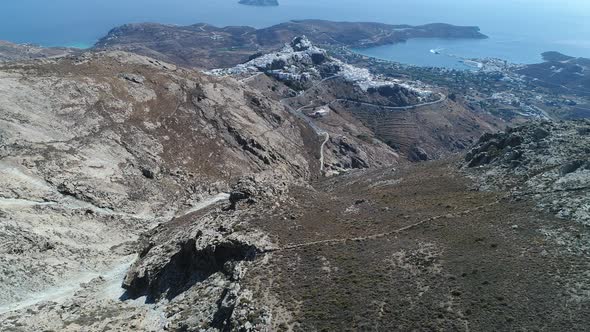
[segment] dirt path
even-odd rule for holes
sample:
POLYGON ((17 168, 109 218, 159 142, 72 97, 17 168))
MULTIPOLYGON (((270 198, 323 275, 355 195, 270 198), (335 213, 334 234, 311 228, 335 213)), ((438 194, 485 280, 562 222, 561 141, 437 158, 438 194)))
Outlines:
POLYGON ((324 148, 325 146, 328 142, 330 138, 330 136, 328 132, 325 132, 325 139, 321 146, 320 151, 320 171, 323 173, 325 169, 324 158, 324 148))
POLYGON ((220 194, 213 196, 198 203, 194 205, 194 206, 187 210, 181 211, 180 212, 176 214, 176 218, 184 216, 193 213, 220 202, 229 200, 230 195, 226 193, 220 193, 220 194))
POLYGON ((293 250, 323 244, 340 244, 352 241, 358 242, 379 239, 406 231, 426 223, 437 220, 462 216, 472 213, 479 210, 499 204, 503 199, 498 199, 488 204, 454 213, 445 214, 428 218, 420 221, 389 232, 379 233, 361 237, 331 239, 309 242, 298 244, 289 245, 265 251, 266 252, 271 252, 293 250))
POLYGON ((72 297, 75 293, 81 289, 81 284, 89 282, 98 277, 102 276, 107 282, 104 287, 109 290, 110 294, 114 294, 112 285, 116 285, 121 290, 122 278, 115 278, 124 274, 135 259, 137 255, 130 255, 115 261, 113 266, 109 269, 101 271, 87 271, 80 273, 77 277, 68 280, 60 285, 55 286, 34 294, 30 294, 26 299, 14 303, 6 304, 0 306, 0 314, 18 310, 46 301, 57 302, 62 302, 68 298, 72 297))
POLYGON ((249 81, 259 76, 265 74, 262 72, 258 72, 260 73, 257 73, 248 77, 241 79, 238 81, 244 83, 249 81))

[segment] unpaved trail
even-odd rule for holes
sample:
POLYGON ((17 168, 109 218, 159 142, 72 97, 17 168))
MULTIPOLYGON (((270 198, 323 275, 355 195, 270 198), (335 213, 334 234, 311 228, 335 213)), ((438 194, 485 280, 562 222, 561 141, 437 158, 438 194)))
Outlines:
POLYGON ((320 150, 320 171, 323 172, 324 172, 325 168, 324 159, 324 148, 325 146, 328 142, 330 138, 330 136, 328 132, 325 132, 325 139, 322 144, 320 150))
MULTIPOLYGON (((81 284, 90 282, 94 279, 102 276, 108 283, 117 283, 120 289, 122 280, 116 277, 123 275, 135 259, 137 255, 130 255, 116 261, 111 269, 100 271, 89 271, 81 272, 76 278, 67 280, 65 283, 34 294, 31 294, 25 299, 15 303, 5 304, 0 306, 0 314, 22 309, 42 302, 49 301, 60 303, 68 298, 73 297, 75 293, 81 289, 81 284)), ((108 284, 104 286, 110 286, 108 284)))
POLYGON ((238 81, 243 83, 253 80, 255 78, 264 74, 263 72, 258 72, 260 73, 257 73, 248 77, 241 79, 238 81))
POLYGON ((331 239, 288 245, 278 248, 267 250, 267 252, 271 252, 291 250, 324 244, 332 245, 345 243, 351 241, 365 241, 379 239, 406 231, 412 229, 428 222, 439 220, 445 218, 451 218, 466 215, 479 210, 499 204, 502 200, 501 198, 490 203, 473 208, 453 213, 445 214, 431 217, 389 232, 379 233, 361 237, 331 239))
POLYGON ((198 211, 215 204, 219 202, 229 200, 230 195, 226 193, 221 193, 217 195, 204 200, 194 205, 194 206, 187 210, 181 211, 177 213, 176 217, 179 217, 187 215, 198 211))
POLYGON ((104 283, 101 288, 102 288, 98 298, 107 299, 118 300, 123 296, 125 292, 122 286, 122 282, 128 270, 136 259, 137 259, 137 255, 131 255, 124 258, 119 264, 115 266, 105 274, 101 275, 104 279, 104 283))
POLYGON ((152 214, 143 213, 135 214, 122 212, 107 208, 97 206, 92 203, 73 196, 63 194, 57 190, 52 185, 42 178, 10 163, 0 162, 0 180, 0 184, 8 187, 13 186, 24 191, 24 194, 17 194, 13 191, 13 193, 9 195, 17 197, 4 197, 0 196, 0 208, 12 210, 18 210, 41 206, 52 206, 66 210, 88 210, 98 214, 111 216, 126 217, 136 219, 152 219, 156 216, 152 214), (46 199, 26 197, 31 192, 38 193, 40 197, 51 197, 46 199))
POLYGON ((42 202, 31 200, 24 199, 8 198, 1 198, 0 196, 0 207, 8 209, 13 208, 19 208, 37 206, 39 206, 54 205, 58 203, 54 202, 42 202))

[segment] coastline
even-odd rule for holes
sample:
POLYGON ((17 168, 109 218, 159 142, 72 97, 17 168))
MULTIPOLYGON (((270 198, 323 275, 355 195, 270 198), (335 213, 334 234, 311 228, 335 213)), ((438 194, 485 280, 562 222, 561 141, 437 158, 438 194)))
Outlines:
POLYGON ((407 65, 426 67, 439 67, 451 69, 470 70, 478 70, 484 67, 481 60, 492 59, 499 59, 508 63, 522 65, 529 65, 543 62, 542 53, 548 51, 537 44, 532 47, 524 47, 520 44, 504 42, 492 36, 488 39, 454 39, 434 38, 414 39, 404 43, 363 49, 359 48, 353 49, 354 52, 363 55, 407 65))

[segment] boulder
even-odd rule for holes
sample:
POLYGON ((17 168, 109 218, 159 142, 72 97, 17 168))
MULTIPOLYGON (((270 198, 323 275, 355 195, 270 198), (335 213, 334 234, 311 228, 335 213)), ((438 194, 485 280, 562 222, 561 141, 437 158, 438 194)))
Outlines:
POLYGON ((412 161, 426 161, 431 159, 427 152, 423 149, 420 147, 415 146, 410 150, 409 159, 412 161))

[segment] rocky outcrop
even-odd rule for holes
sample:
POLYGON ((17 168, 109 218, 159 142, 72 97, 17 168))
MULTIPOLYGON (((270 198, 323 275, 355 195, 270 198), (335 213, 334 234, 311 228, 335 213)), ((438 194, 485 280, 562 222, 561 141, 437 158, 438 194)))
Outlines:
POLYGON ((535 122, 509 129, 505 132, 484 135, 466 157, 466 167, 480 178, 480 185, 484 188, 500 188, 512 190, 515 196, 531 196, 537 201, 539 208, 549 211, 562 218, 571 219, 590 226, 590 158, 590 121, 578 121, 576 122, 535 122))
MULTIPOLYGON (((208 279, 211 275, 221 272, 229 276, 233 275, 233 265, 246 260, 253 260, 256 256, 256 247, 236 240, 225 240, 219 243, 209 244, 203 247, 196 245, 202 233, 198 233, 195 238, 176 244, 179 250, 171 256, 164 266, 149 265, 150 271, 138 271, 135 267, 124 281, 123 285, 127 292, 126 296, 132 298, 146 296, 148 301, 156 301, 162 297, 172 299, 186 291, 194 285, 208 279)), ((142 252, 140 259, 148 255, 151 248, 147 247, 142 252)))
POLYGON ((431 158, 427 153, 425 150, 420 147, 416 146, 413 146, 409 152, 409 156, 408 156, 411 161, 426 161, 431 159, 431 158))
POLYGON ((333 173, 337 174, 343 172, 353 169, 364 169, 369 168, 369 163, 366 161, 370 159, 364 151, 361 151, 355 143, 350 141, 345 137, 336 137, 330 140, 330 146, 333 148, 327 153, 333 158, 327 158, 326 167, 329 173, 333 173))
POLYGON ((205 210, 183 216, 161 225, 141 237, 139 247, 140 256, 126 275, 123 286, 126 290, 125 297, 135 298, 144 297, 148 302, 162 305, 169 318, 169 323, 172 329, 195 331, 201 328, 226 331, 251 330, 263 328, 267 313, 262 301, 252 299, 251 292, 242 283, 247 276, 247 270, 259 256, 275 247, 263 233, 250 230, 245 223, 252 211, 272 210, 284 197, 284 184, 274 179, 265 180, 259 177, 250 176, 238 181, 231 191, 229 208, 205 210), (245 202, 249 209, 235 209, 239 202, 245 202))
POLYGON ((233 186, 229 196, 230 208, 235 210, 241 203, 251 205, 256 203, 260 200, 267 200, 265 201, 276 199, 285 194, 287 184, 284 180, 274 179, 270 181, 258 175, 249 175, 238 180, 238 182, 233 186))

